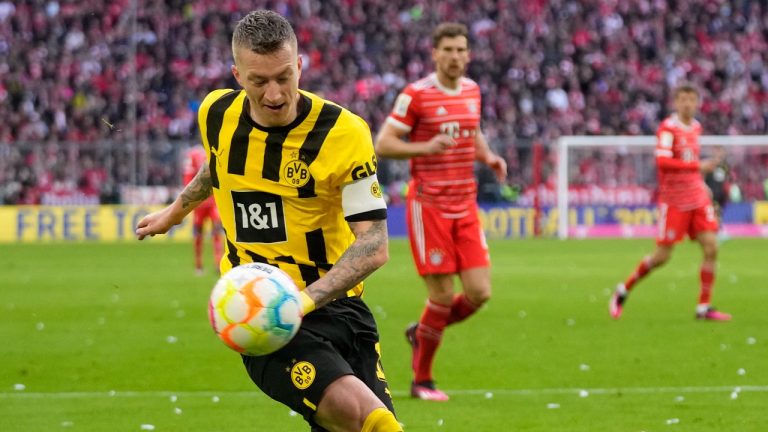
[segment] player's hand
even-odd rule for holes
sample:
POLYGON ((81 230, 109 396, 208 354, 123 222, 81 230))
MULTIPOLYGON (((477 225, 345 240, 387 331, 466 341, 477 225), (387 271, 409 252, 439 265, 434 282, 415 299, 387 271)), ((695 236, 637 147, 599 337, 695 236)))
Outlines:
POLYGON ((720 163, 722 161, 715 159, 706 159, 701 161, 699 167, 700 171, 704 173, 708 173, 713 172, 720 163))
POLYGON ((715 150, 713 158, 714 164, 713 170, 718 166, 722 164, 725 160, 727 155, 724 147, 720 146, 719 146, 715 148, 715 150))
POLYGON ((164 209, 151 213, 141 219, 138 223, 135 232, 139 240, 143 240, 147 236, 153 236, 157 234, 165 234, 175 225, 181 223, 181 220, 177 220, 173 215, 173 211, 172 206, 169 206, 164 209))
POLYGON ((725 160, 726 154, 725 147, 719 146, 715 148, 713 157, 708 159, 702 160, 699 167, 700 171, 704 173, 711 173, 725 160))
POLYGON ((715 147, 714 155, 714 159, 718 162, 718 164, 724 161, 727 155, 725 148, 722 146, 719 146, 715 147))
POLYGON ((487 166, 493 170, 495 174, 498 181, 503 183, 506 179, 507 171, 507 165, 505 159, 497 155, 492 155, 486 162, 487 166))
POLYGON ((453 138, 448 135, 443 134, 436 135, 428 141, 427 141, 425 149, 425 154, 440 154, 445 152, 449 148, 456 146, 456 142, 453 138))

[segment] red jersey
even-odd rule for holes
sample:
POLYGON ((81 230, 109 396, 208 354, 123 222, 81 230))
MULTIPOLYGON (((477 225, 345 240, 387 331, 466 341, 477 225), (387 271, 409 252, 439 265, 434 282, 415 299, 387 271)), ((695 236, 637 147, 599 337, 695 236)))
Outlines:
POLYGON ((685 211, 703 207, 711 203, 708 191, 699 168, 700 147, 699 140, 702 130, 701 124, 695 120, 689 125, 685 125, 678 119, 677 115, 672 115, 663 121, 660 125, 657 132, 657 143, 655 153, 658 173, 659 193, 659 201, 685 211))
POLYGON ((472 79, 462 78, 458 89, 445 88, 439 82, 435 73, 407 86, 398 97, 393 110, 386 121, 402 130, 408 131, 410 142, 427 141, 436 135, 442 133, 453 137, 457 145, 440 154, 413 157, 410 161, 411 181, 409 191, 410 196, 419 198, 425 205, 434 205, 447 214, 459 215, 467 211, 476 198, 476 182, 474 174, 475 148, 475 140, 479 130, 480 120, 481 96, 479 87, 472 79))
MULTIPOLYGON (((196 175, 202 165, 208 163, 205 150, 201 147, 194 147, 189 149, 185 157, 183 169, 183 179, 184 185, 189 184, 196 175)), ((215 199, 211 196, 195 208, 195 225, 201 225, 205 216, 215 221, 219 220, 218 212, 216 212, 215 199)))
POLYGON ((185 186, 194 178, 203 164, 207 163, 207 158, 205 150, 201 147, 194 147, 189 149, 185 157, 183 169, 183 182, 185 186))

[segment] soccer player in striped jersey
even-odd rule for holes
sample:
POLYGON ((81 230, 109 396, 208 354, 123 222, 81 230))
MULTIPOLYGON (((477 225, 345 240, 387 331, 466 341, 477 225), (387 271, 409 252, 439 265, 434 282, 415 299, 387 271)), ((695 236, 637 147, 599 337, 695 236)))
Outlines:
POLYGON ((402 432, 402 428, 394 416, 391 397, 380 361, 379 337, 374 318, 361 298, 364 279, 388 260, 386 206, 376 177, 376 162, 369 127, 360 117, 333 103, 298 88, 303 61, 298 54, 296 37, 288 21, 271 11, 253 11, 238 22, 233 35, 234 76, 243 90, 215 89, 203 101, 197 116, 208 161, 172 205, 139 221, 136 232, 139 238, 164 233, 212 194, 221 213, 227 244, 227 253, 221 264, 222 273, 237 265, 252 262, 263 262, 278 266, 294 279, 301 290, 303 321, 298 333, 284 348, 265 356, 242 356, 249 377, 268 395, 303 415, 314 431, 402 432))
POLYGON ((397 98, 393 109, 375 141, 378 156, 400 159, 410 159, 411 178, 407 199, 407 222, 412 253, 418 272, 425 282, 428 293, 428 300, 419 322, 408 327, 406 336, 413 349, 414 379, 411 386, 411 396, 426 400, 447 400, 449 396, 436 388, 432 375, 432 364, 445 328, 467 318, 489 299, 491 290, 488 249, 479 220, 476 199, 477 184, 474 174, 474 164, 476 160, 489 166, 501 181, 506 177, 506 161, 491 151, 480 127, 481 96, 479 86, 464 75, 469 59, 468 36, 466 26, 456 23, 443 23, 434 30, 432 57, 436 71, 428 76, 407 86, 397 98), (461 281, 463 292, 455 294, 454 277, 457 273, 461 281))
POLYGON ((623 283, 619 283, 609 302, 609 312, 615 320, 621 316, 627 297, 638 281, 647 276, 650 271, 663 265, 670 259, 675 244, 681 241, 687 235, 701 245, 703 258, 699 273, 700 285, 700 294, 695 316, 698 320, 727 321, 731 319, 730 315, 716 310, 710 303, 715 274, 718 245, 717 240, 718 222, 709 191, 700 173, 712 171, 720 162, 720 155, 712 159, 700 161, 700 150, 699 139, 702 129, 695 117, 700 101, 699 91, 693 85, 683 84, 675 89, 673 103, 676 112, 661 123, 657 132, 656 161, 659 187, 658 200, 659 219, 655 250, 641 260, 634 272, 623 283))
MULTIPOLYGON (((202 256, 203 248, 203 235, 204 225, 206 220, 210 221, 211 227, 211 234, 214 252, 214 257, 217 268, 223 255, 223 247, 221 239, 221 221, 218 210, 212 197, 210 197, 194 209, 193 214, 193 234, 194 250, 195 270, 197 275, 201 275, 204 273, 202 256)), ((207 156, 205 150, 201 147, 194 147, 189 149, 185 155, 183 170, 183 181, 184 185, 189 184, 197 174, 201 166, 207 162, 207 156)))

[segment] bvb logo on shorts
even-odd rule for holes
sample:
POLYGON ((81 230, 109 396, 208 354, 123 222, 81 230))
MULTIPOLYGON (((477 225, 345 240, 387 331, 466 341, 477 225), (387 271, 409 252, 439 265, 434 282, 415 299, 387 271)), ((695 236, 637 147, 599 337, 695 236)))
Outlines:
POLYGON ((310 176, 308 166, 304 161, 297 159, 288 162, 283 171, 283 176, 285 180, 289 185, 297 188, 305 185, 309 182, 310 176))
POLYGON ((382 197, 382 190, 380 184, 376 181, 374 181, 371 185, 370 191, 373 197, 380 198, 382 197))
POLYGON ((293 366, 291 370, 291 379, 293 383, 298 389, 303 390, 309 387, 314 382, 316 374, 315 367, 311 363, 304 361, 300 361, 293 366))

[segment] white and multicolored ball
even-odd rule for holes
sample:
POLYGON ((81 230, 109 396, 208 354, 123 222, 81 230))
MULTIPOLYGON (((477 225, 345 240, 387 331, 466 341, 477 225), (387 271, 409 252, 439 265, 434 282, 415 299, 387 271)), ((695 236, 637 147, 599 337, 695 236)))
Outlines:
POLYGON ((293 337, 300 327, 302 318, 298 288, 290 277, 277 267, 260 263, 250 263, 233 268, 219 279, 211 292, 209 306, 209 319, 214 330, 220 339, 230 348, 245 355, 257 356, 269 354, 285 346, 293 337))

